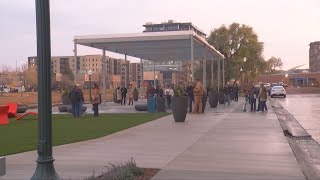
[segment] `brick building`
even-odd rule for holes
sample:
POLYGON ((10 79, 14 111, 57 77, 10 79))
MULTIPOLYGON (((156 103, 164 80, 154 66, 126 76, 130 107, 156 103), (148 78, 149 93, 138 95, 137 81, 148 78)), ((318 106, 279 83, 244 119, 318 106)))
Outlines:
POLYGON ((320 72, 316 73, 290 73, 286 75, 287 74, 281 74, 265 75, 261 75, 256 78, 256 83, 262 82, 269 83, 275 83, 284 82, 282 83, 287 84, 290 86, 319 86, 320 80, 320 72))
POLYGON ((320 41, 316 41, 318 42, 314 42, 310 43, 309 54, 309 66, 310 72, 320 72, 320 41))

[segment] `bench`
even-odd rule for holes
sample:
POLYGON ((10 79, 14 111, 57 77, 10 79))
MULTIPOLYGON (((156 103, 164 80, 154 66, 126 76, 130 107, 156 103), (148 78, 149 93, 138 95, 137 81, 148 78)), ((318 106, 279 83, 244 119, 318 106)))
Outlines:
POLYGON ((147 111, 147 104, 138 104, 134 106, 135 110, 140 111, 147 111))
POLYGON ((4 176, 6 173, 6 164, 5 157, 0 157, 0 176, 4 176))

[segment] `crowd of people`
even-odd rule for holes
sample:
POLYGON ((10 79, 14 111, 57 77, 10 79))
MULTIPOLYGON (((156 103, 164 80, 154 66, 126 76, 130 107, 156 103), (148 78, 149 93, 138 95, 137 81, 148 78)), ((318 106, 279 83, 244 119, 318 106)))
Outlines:
POLYGON ((266 102, 268 98, 268 93, 266 88, 262 82, 259 87, 255 87, 253 83, 252 82, 249 86, 245 85, 244 90, 246 100, 245 103, 244 107, 244 111, 246 111, 246 104, 249 103, 250 105, 250 112, 255 112, 259 111, 264 112, 268 112, 267 105, 266 107, 266 102), (258 100, 258 104, 257 106, 257 102, 258 100))
MULTIPOLYGON (((205 90, 199 78, 196 81, 185 86, 181 80, 176 86, 174 84, 166 85, 163 87, 159 85, 154 89, 153 86, 149 86, 147 93, 146 91, 147 96, 151 96, 166 97, 166 106, 170 108, 172 103, 172 99, 174 96, 174 89, 179 88, 183 92, 179 92, 188 97, 188 109, 189 113, 198 114, 203 112, 203 105, 202 98, 204 94, 209 92, 209 87, 205 90)), ((264 85, 262 83, 259 87, 255 87, 253 83, 249 85, 245 84, 242 89, 245 97, 245 101, 243 109, 245 112, 247 104, 250 104, 250 112, 257 112, 255 111, 267 112, 268 110, 266 104, 267 99, 268 95, 267 91, 264 85)), ((69 97, 72 105, 72 109, 73 117, 79 117, 83 115, 82 107, 84 102, 84 98, 83 93, 79 85, 77 83, 69 93, 69 97)), ((122 105, 126 105, 127 98, 129 105, 133 105, 134 89, 132 85, 130 85, 128 90, 126 87, 118 87, 116 90, 116 101, 122 105)), ((223 88, 224 98, 224 105, 229 106, 232 100, 236 102, 238 101, 240 89, 237 84, 231 85, 227 83, 223 88)), ((91 99, 92 109, 96 118, 99 114, 99 104, 101 104, 101 96, 99 90, 99 86, 94 82, 92 93, 92 101, 91 99)))

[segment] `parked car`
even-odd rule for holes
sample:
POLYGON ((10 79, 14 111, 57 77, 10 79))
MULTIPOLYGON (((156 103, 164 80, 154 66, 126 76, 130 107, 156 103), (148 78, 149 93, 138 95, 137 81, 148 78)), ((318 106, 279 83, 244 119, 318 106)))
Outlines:
POLYGON ((272 99, 274 96, 283 96, 285 99, 286 95, 286 91, 284 87, 282 86, 274 86, 271 88, 271 92, 270 95, 272 99))

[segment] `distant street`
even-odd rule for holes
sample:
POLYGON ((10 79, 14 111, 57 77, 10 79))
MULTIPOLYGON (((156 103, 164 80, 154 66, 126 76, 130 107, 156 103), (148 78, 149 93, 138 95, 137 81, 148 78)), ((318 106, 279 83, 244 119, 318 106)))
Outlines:
POLYGON ((275 98, 287 111, 295 117, 295 118, 306 131, 320 144, 320 94, 298 94, 292 95, 288 94, 286 98, 275 98))

